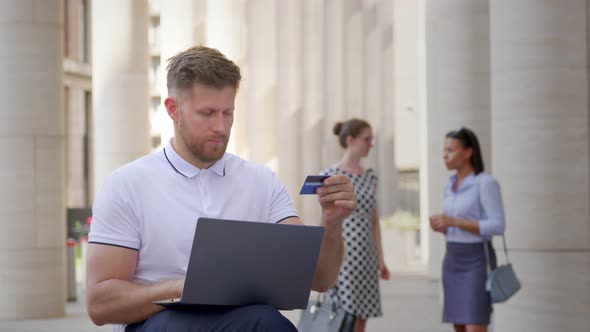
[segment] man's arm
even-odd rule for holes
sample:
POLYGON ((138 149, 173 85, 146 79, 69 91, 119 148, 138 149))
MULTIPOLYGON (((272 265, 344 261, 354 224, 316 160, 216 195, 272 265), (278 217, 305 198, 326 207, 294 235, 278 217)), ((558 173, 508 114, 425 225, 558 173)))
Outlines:
MULTIPOLYGON (((339 273, 344 256, 344 242, 342 236, 342 224, 345 218, 349 216, 356 208, 356 198, 354 192, 354 188, 349 178, 344 175, 336 175, 324 180, 324 187, 318 188, 317 192, 319 202, 322 208, 322 218, 321 223, 325 228, 323 241, 319 257, 316 272, 312 284, 312 289, 319 292, 323 292, 333 285, 339 273)), ((303 224, 299 218, 292 217, 283 221, 280 223, 293 224, 303 224)))
POLYGON ((95 325, 114 324, 128 324, 145 320, 151 315, 164 309, 164 307, 152 304, 151 301, 179 298, 182 292, 183 280, 171 280, 149 285, 144 285, 131 282, 134 275, 138 259, 138 251, 121 247, 90 243, 88 247, 86 289, 86 305, 89 316, 95 325))
MULTIPOLYGON (((312 290, 320 292, 323 292, 332 286, 340 270, 344 255, 344 243, 342 237, 342 229, 340 225, 340 231, 336 228, 326 228, 324 232, 323 240, 319 256, 316 271, 312 283, 312 290)), ((281 224, 286 224, 303 225, 303 223, 298 217, 293 217, 281 221, 281 224)))

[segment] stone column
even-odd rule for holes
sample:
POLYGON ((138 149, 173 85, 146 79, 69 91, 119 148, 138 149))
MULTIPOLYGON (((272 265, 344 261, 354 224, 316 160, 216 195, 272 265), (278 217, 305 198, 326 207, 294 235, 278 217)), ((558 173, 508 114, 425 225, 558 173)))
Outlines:
MULTIPOLYGON (((422 218, 427 218, 432 214, 442 212, 442 191, 451 173, 447 172, 442 159, 444 136, 448 131, 465 125, 475 131, 482 147, 483 158, 489 172, 491 162, 490 153, 491 149, 489 112, 490 106, 489 41, 489 9, 488 0, 433 0, 426 3, 427 90, 426 137, 427 143, 427 160, 423 160, 421 172, 427 172, 427 181, 421 181, 421 191, 428 192, 428 210, 421 210, 422 218)), ((430 237, 429 269, 431 277, 439 278, 441 273, 441 265, 444 252, 444 235, 431 232, 430 237)))
MULTIPOLYGON (((493 173, 497 176, 502 188, 507 220, 506 234, 512 262, 523 284, 522 291, 507 303, 495 307, 494 331, 586 331, 590 325, 590 234, 588 72, 588 12, 587 1, 581 0, 564 2, 523 0, 519 1, 495 0, 490 1, 492 100, 493 173)), ((496 242, 500 263, 505 261, 500 244, 496 242)))
MULTIPOLYGON (((325 111, 323 107, 324 89, 324 74, 323 61, 324 57, 323 44, 324 15, 325 5, 324 1, 314 0, 304 0, 303 5, 303 59, 302 65, 303 73, 303 109, 301 127, 301 167, 304 174, 317 174, 329 165, 322 165, 322 139, 324 135, 324 119, 325 111)), ((316 196, 302 198, 302 214, 306 223, 320 223, 321 210, 316 196)))
MULTIPOLYGON (((246 71, 246 37, 247 33, 246 18, 245 0, 207 0, 206 36, 207 46, 219 49, 223 53, 240 67, 243 77, 246 71)), ((247 87, 248 83, 246 79, 242 79, 239 90, 236 97, 235 106, 234 121, 231 135, 228 147, 228 152, 234 153, 246 158, 248 151, 246 141, 246 120, 248 113, 246 106, 247 87)))
POLYGON ((334 135, 332 129, 336 122, 345 120, 346 112, 346 104, 344 95, 345 85, 345 53, 344 48, 346 35, 344 31, 344 3, 340 0, 325 0, 325 7, 324 39, 325 83, 325 94, 329 98, 324 98, 325 120, 325 125, 323 143, 323 165, 332 165, 341 159, 343 150, 339 145, 337 136, 334 135))
POLYGON ((248 0, 246 5, 248 30, 247 34, 248 46, 247 55, 248 69, 245 77, 248 82, 247 106, 248 112, 246 124, 247 128, 247 142, 249 149, 249 159, 255 162, 265 164, 275 170, 277 169, 277 49, 277 3, 273 0, 248 0))
MULTIPOLYGON (((363 34, 363 45, 362 50, 364 74, 363 95, 363 118, 369 122, 372 126, 374 136, 377 137, 381 128, 380 118, 382 114, 381 103, 381 77, 380 30, 378 24, 378 0, 365 0, 362 2, 363 22, 362 28, 363 34)), ((365 161, 365 165, 378 171, 377 164, 377 150, 374 148, 369 154, 365 161)))
POLYGON ((94 150, 94 182, 96 191, 114 169, 146 154, 150 151, 148 66, 148 5, 146 0, 102 0, 92 2, 92 43, 93 108, 94 150))
POLYGON ((301 150, 303 136, 301 131, 303 100, 303 73, 302 68, 303 46, 303 3, 299 0, 278 1, 278 18, 281 23, 278 27, 278 118, 278 147, 278 171, 282 181, 287 187, 291 198, 299 211, 301 211, 301 199, 298 193, 304 178, 301 165, 302 157, 307 157, 307 153, 301 150))
POLYGON ((63 86, 63 0, 29 1, 12 0, 0 2, 0 46, 0 98, 5 102, 0 111, 0 152, 5 160, 0 167, 0 275, 0 319, 27 319, 57 317, 64 316, 66 295, 65 254, 65 162, 63 86))
POLYGON ((66 191, 67 195, 66 204, 69 207, 85 207, 89 201, 87 195, 86 188, 84 162, 84 136, 86 133, 86 106, 85 91, 77 86, 70 86, 67 90, 67 99, 65 99, 65 110, 67 127, 66 130, 66 149, 67 153, 66 164, 66 178, 66 191))
POLYGON ((345 75, 344 79, 345 117, 347 119, 354 117, 364 117, 363 103, 364 99, 364 73, 363 50, 365 45, 363 40, 364 34, 362 1, 358 0, 344 0, 343 6, 344 16, 344 53, 345 75))
POLYGON ((379 211, 380 216, 392 215, 396 208, 395 204, 396 180, 397 169, 395 163, 394 120, 395 108, 394 85, 394 46, 393 23, 393 4, 391 0, 380 0, 377 4, 378 46, 379 62, 378 77, 379 83, 377 87, 379 101, 374 112, 376 116, 372 123, 376 130, 376 146, 373 152, 376 156, 379 181, 378 187, 379 211))
MULTIPOLYGON (((162 72, 161 76, 161 98, 162 104, 168 95, 167 91, 166 70, 169 58, 193 46, 201 44, 205 45, 207 40, 207 6, 217 1, 197 0, 167 0, 162 2, 160 14, 160 42, 161 68, 162 72)), ((158 118, 162 123, 162 145, 165 146, 170 138, 174 135, 173 124, 166 111, 165 107, 161 106, 158 118)))

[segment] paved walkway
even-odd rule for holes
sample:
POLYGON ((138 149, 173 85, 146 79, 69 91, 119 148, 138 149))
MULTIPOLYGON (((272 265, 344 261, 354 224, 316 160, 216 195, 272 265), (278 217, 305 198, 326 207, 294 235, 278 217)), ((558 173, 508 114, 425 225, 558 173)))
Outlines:
MULTIPOLYGON (((369 320, 367 332, 448 332, 452 330, 451 326, 440 324, 441 308, 439 302, 439 283, 430 281, 423 277, 394 275, 391 281, 382 284, 382 290, 384 317, 376 319, 369 320)), ((85 332, 108 331, 112 330, 110 326, 96 327, 87 317, 83 303, 68 303, 67 307, 68 317, 57 319, 10 321, 0 321, 0 331, 13 332, 85 332)), ((300 315, 299 311, 284 312, 288 318, 296 323, 300 315)))

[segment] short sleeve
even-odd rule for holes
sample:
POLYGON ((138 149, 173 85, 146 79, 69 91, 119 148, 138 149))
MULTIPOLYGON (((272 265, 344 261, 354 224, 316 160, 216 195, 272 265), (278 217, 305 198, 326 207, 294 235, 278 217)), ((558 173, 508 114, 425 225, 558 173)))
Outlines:
POLYGON ((297 212, 290 198, 287 190, 285 186, 274 172, 271 172, 272 176, 272 190, 270 207, 269 220, 271 222, 279 222, 287 218, 292 217, 298 217, 297 212))
POLYGON ((137 250, 140 248, 139 220, 135 214, 131 201, 130 191, 123 175, 120 171, 115 171, 102 187, 95 200, 93 207, 93 216, 89 236, 89 243, 95 243, 119 246, 137 250))

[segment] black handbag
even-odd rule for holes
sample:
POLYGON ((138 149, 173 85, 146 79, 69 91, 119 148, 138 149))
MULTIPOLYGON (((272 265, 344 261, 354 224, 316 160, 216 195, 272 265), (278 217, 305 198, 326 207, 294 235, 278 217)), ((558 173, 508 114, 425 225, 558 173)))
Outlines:
POLYGON ((297 328, 299 332, 352 332, 354 328, 355 317, 341 308, 337 302, 332 300, 325 300, 324 294, 319 294, 315 300, 310 300, 306 309, 307 310, 302 311, 300 320, 297 328))

